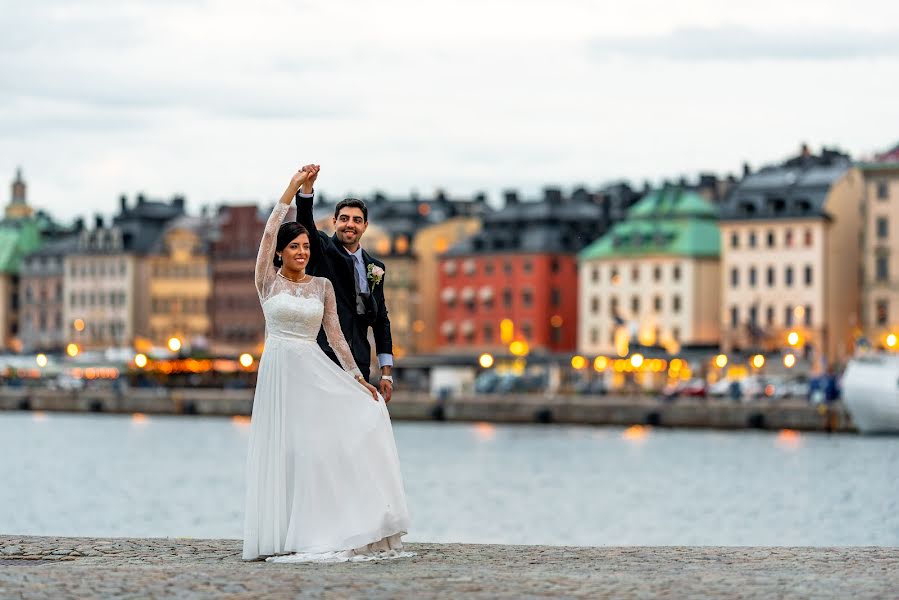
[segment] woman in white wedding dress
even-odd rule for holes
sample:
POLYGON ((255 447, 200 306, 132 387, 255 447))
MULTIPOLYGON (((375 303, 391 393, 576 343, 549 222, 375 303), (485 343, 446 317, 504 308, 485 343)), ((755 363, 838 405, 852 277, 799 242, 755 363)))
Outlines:
POLYGON ((297 172, 267 221, 255 268, 255 281, 266 322, 265 348, 260 360, 251 421, 247 469, 246 510, 242 559, 250 560, 266 557, 271 562, 330 562, 392 558, 410 555, 403 552, 401 537, 408 529, 409 519, 393 432, 385 402, 375 388, 363 380, 340 328, 331 281, 305 274, 309 256, 308 232, 298 223, 281 223, 307 173, 297 172), (333 363, 318 346, 315 338, 322 327, 344 370, 333 363))

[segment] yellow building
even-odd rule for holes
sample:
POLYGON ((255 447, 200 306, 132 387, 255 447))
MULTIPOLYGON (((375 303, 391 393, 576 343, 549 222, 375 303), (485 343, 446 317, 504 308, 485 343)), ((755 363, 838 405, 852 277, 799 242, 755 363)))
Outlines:
MULTIPOLYGON (((862 266, 862 317, 865 336, 876 347, 889 347, 888 338, 890 334, 899 335, 899 259, 893 259, 894 254, 899 256, 899 236, 896 231, 899 226, 899 146, 873 162, 861 164, 861 170, 865 178, 864 195, 864 224, 862 266)), ((894 348, 897 342, 891 342, 894 348)))
POLYGON ((721 329, 723 350, 750 349, 778 350, 795 346, 800 350, 807 350, 819 369, 834 361, 844 361, 853 351, 855 334, 859 324, 859 255, 860 215, 863 191, 862 177, 846 155, 826 149, 819 155, 813 155, 804 147, 800 155, 777 166, 766 167, 745 177, 733 190, 721 207, 721 329))
POLYGON ((146 259, 149 273, 149 314, 148 327, 149 341, 155 346, 166 346, 172 337, 194 349, 207 347, 212 324, 209 308, 212 288, 211 274, 206 235, 212 228, 208 218, 182 217, 173 221, 167 226, 158 246, 146 259))

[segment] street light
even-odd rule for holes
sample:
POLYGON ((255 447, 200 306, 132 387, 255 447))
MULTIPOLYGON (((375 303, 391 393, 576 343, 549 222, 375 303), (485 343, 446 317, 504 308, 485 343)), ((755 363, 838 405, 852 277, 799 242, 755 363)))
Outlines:
POLYGON ((576 356, 572 357, 571 362, 571 366, 575 369, 579 370, 584 368, 586 366, 587 362, 586 358, 577 354, 576 356))
POLYGON ((182 343, 180 339, 176 337, 173 337, 168 340, 167 345, 172 352, 176 352, 180 350, 182 346, 182 343))
POLYGON ((783 363, 786 368, 792 368, 796 363, 796 356, 791 353, 787 353, 783 358, 783 363))
POLYGON ((46 366, 48 363, 48 359, 46 355, 42 353, 36 355, 35 359, 38 366, 42 368, 46 366))
POLYGON ((630 362, 634 368, 640 368, 644 362, 644 358, 642 354, 636 353, 631 356, 630 362))
POLYGON ((493 366, 494 362, 494 358, 490 353, 485 353, 480 355, 479 360, 479 364, 482 368, 487 369, 493 366))
POLYGON ((760 354, 755 354, 752 358, 751 362, 753 367, 757 369, 761 369, 765 364, 765 360, 764 356, 760 354))
POLYGON ((245 368, 249 368, 254 362, 254 358, 249 353, 245 353, 240 355, 239 359, 239 363, 245 368))
POLYGON ((143 369, 148 363, 148 359, 146 355, 142 353, 137 353, 134 358, 134 362, 137 367, 143 369))
POLYGON ((886 340, 886 346, 891 349, 895 348, 897 344, 897 335, 891 333, 886 336, 885 342, 886 340))
POLYGON ((593 365, 595 370, 599 372, 604 371, 608 367, 609 363, 609 359, 604 356, 599 356, 595 358, 593 365))
POLYGON ((800 339, 799 333, 795 331, 791 331, 787 336, 787 340, 790 346, 798 346, 800 339))
POLYGON ((723 369, 727 365, 728 361, 728 357, 724 354, 720 354, 715 357, 714 362, 715 366, 719 368, 719 369, 723 369))
POLYGON ((67 351, 68 356, 73 357, 73 358, 79 354, 80 350, 77 344, 73 343, 69 343, 66 348, 66 353, 67 351))
POLYGON ((85 329, 85 323, 83 319, 78 318, 73 321, 73 327, 76 331, 81 332, 85 329))

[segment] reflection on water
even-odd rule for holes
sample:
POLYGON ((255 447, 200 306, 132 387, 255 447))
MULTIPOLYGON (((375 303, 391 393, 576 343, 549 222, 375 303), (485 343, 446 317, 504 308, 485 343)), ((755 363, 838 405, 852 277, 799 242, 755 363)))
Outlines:
MULTIPOLYGON (((639 426, 627 428, 435 423, 394 423, 413 521, 409 541, 595 545, 899 545, 899 438, 801 433, 790 430, 775 432, 669 430, 639 426)), ((0 457, 0 532, 56 535, 240 537, 243 517, 243 470, 250 422, 245 417, 221 418, 0 412, 0 437, 6 450, 0 457)))

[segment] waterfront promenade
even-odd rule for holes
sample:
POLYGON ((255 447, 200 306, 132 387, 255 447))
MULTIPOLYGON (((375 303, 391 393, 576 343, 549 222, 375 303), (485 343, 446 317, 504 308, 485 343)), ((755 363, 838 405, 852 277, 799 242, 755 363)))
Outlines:
MULTIPOLYGON (((843 405, 814 406, 802 399, 756 400, 741 402, 718 399, 682 398, 669 403, 649 396, 511 394, 459 395, 441 402, 427 394, 399 390, 389 406, 393 420, 489 421, 499 423, 546 423, 626 426, 639 425, 728 429, 752 428, 773 430, 792 429, 807 431, 856 431, 843 405)), ((230 416, 251 414, 253 389, 157 388, 136 388, 123 391, 108 389, 90 389, 71 391, 21 387, 17 388, 0 388, 0 410, 13 410, 208 415, 230 416)))
POLYGON ((241 561, 239 540, 145 539, 109 539, 0 536, 0 597, 30 599, 106 597, 145 598, 281 598, 304 597, 339 598, 355 597, 380 598, 475 597, 494 598, 561 597, 673 598, 892 598, 899 587, 899 548, 663 547, 566 547, 445 544, 409 544, 415 558, 380 562, 322 565, 283 565, 241 561))

